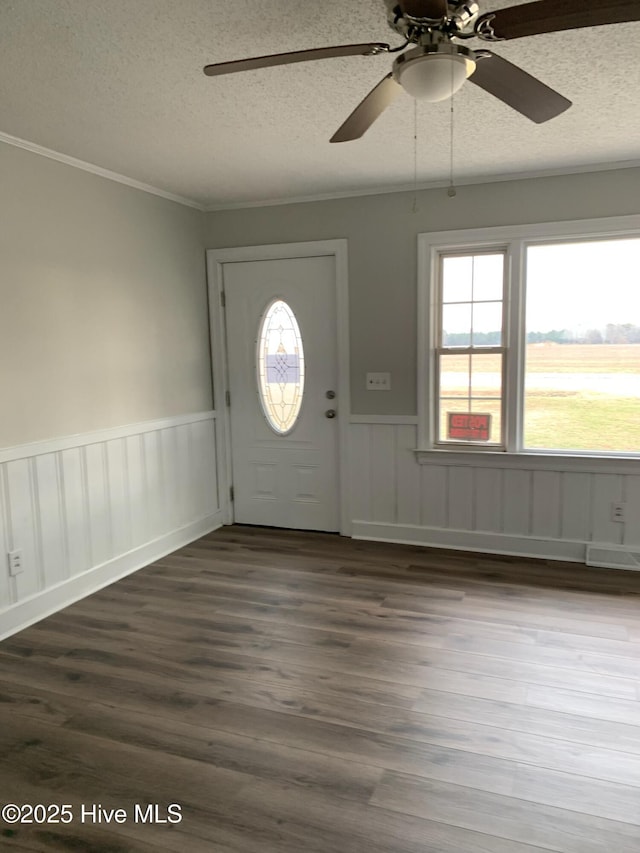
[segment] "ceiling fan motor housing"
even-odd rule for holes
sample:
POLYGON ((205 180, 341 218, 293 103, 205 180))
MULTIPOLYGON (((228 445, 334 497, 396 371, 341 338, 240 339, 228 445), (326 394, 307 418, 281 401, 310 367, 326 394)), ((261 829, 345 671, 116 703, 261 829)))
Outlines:
POLYGON ((420 34, 430 30, 434 31, 447 32, 454 34, 469 27, 476 19, 479 13, 479 4, 473 0, 451 0, 443 5, 447 10, 440 16, 434 18, 426 17, 415 17, 403 10, 403 6, 395 0, 384 0, 387 8, 387 19, 390 27, 404 38, 417 44, 420 34))
POLYGON ((433 102, 446 100, 459 90, 467 78, 475 71, 476 63, 475 53, 466 47, 445 42, 434 44, 422 45, 398 56, 393 65, 393 76, 411 97, 433 102))

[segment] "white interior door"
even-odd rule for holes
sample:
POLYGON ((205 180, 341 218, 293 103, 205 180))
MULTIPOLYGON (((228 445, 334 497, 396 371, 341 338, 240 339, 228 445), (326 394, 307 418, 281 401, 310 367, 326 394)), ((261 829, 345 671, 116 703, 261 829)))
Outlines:
POLYGON ((223 263, 230 412, 232 472, 235 522, 290 528, 335 531, 339 530, 338 419, 341 404, 337 396, 338 374, 335 256, 321 256, 223 263))

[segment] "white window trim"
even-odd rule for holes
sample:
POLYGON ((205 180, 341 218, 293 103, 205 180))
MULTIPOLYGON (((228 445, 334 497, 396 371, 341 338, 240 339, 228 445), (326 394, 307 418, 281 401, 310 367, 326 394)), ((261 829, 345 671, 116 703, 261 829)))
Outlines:
MULTIPOLYGON (((438 427, 436 421, 440 413, 439 401, 440 389, 436 368, 438 363, 437 348, 441 333, 439 318, 442 301, 441 261, 446 252, 440 247, 432 252, 434 290, 430 303, 433 320, 433 324, 430 351, 432 391, 431 399, 438 401, 433 408, 430 421, 427 425, 430 446, 436 449, 456 450, 461 448, 465 452, 471 447, 477 451, 485 453, 493 451, 502 452, 509 449, 509 433, 508 426, 511 414, 506 407, 506 398, 507 378, 505 370, 509 363, 507 355, 512 350, 506 334, 510 321, 508 314, 510 306, 509 297, 511 275, 510 270, 510 245, 501 245, 493 243, 488 249, 504 255, 504 278, 502 296, 502 341, 499 347, 477 347, 478 352, 500 352, 502 360, 501 427, 503 433, 502 442, 504 448, 493 443, 485 445, 479 443, 471 445, 465 442, 451 442, 437 441, 438 427)), ((487 250, 483 247, 477 254, 485 254, 487 250)))
POLYGON ((438 256, 441 252, 508 247, 506 293, 510 328, 521 328, 524 305, 525 259, 527 246, 535 243, 581 239, 640 237, 640 214, 617 217, 424 233, 418 235, 418 444, 415 455, 421 464, 480 464, 495 467, 510 467, 561 470, 584 470, 586 465, 592 470, 612 471, 629 470, 629 466, 640 469, 640 454, 624 454, 600 452, 544 451, 517 449, 517 437, 521 432, 521 397, 523 389, 524 353, 525 342, 522 336, 516 349, 510 342, 510 355, 507 361, 506 387, 507 411, 506 452, 474 446, 462 448, 458 445, 450 449, 434 446, 434 428, 431 403, 435 385, 433 349, 437 319, 437 292, 438 256))

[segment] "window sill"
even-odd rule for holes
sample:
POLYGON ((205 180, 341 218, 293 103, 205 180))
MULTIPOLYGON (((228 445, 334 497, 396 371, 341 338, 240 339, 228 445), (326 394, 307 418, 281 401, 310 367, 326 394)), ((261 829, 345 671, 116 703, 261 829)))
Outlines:
POLYGON ((577 454, 570 453, 526 452, 511 453, 494 451, 416 449, 414 452, 418 463, 422 465, 436 465, 467 466, 477 468, 489 468, 599 473, 622 474, 640 474, 640 456, 612 456, 577 454))

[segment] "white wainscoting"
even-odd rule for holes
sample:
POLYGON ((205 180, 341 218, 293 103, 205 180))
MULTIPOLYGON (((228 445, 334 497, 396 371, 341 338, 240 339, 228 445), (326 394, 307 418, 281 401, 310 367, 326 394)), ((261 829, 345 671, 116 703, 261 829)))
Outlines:
POLYGON ((0 639, 135 570, 223 524, 218 483, 215 411, 139 424, 0 450, 0 639), (7 551, 22 550, 23 572, 15 577, 9 577, 7 551))
POLYGON ((354 538, 378 539, 460 549, 578 561, 584 562, 588 543, 640 550, 640 471, 635 461, 629 466, 618 460, 570 458, 550 462, 550 457, 511 458, 506 466, 477 453, 478 460, 457 454, 446 461, 431 457, 425 465, 416 460, 417 419, 352 416, 350 427, 350 503, 354 538), (611 521, 611 502, 626 501, 626 523, 611 521))

